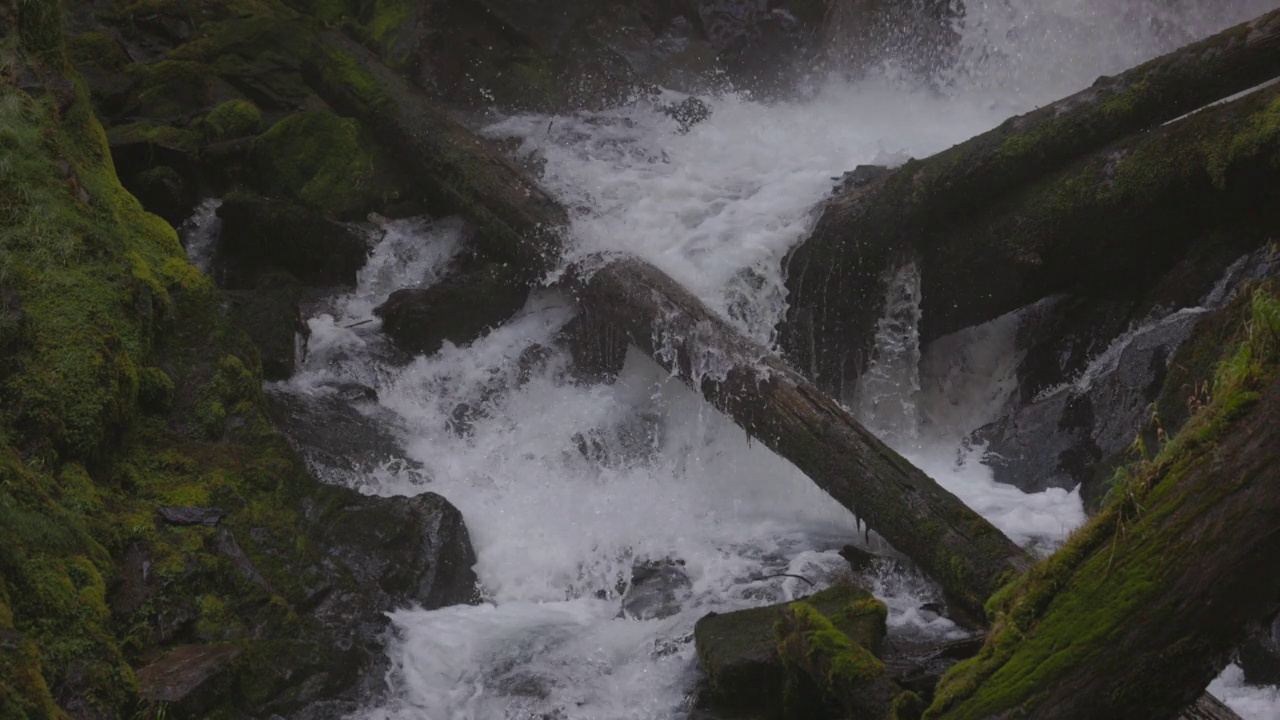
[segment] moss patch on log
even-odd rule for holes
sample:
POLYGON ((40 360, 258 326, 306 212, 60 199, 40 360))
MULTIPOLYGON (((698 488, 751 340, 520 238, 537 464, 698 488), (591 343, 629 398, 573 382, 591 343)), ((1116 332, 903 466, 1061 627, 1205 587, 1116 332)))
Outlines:
MULTIPOLYGON (((1182 508, 1181 478, 1213 459, 1215 445, 1248 412, 1280 365, 1280 302, 1271 287, 1259 287, 1249 298, 1236 342, 1227 349, 1217 367, 1210 400, 1154 456, 1118 470, 1112 499, 1092 521, 1075 533, 1060 550, 991 598, 987 607, 993 630, 979 655, 954 667, 944 678, 926 718, 981 718, 1032 708, 1062 674, 1088 654, 1112 650, 1125 631, 1124 621, 1151 605, 1165 589, 1163 556, 1174 551, 1179 533, 1196 515, 1195 509, 1182 508)), ((1223 496, 1236 488, 1236 482, 1223 482, 1217 492, 1223 496)))

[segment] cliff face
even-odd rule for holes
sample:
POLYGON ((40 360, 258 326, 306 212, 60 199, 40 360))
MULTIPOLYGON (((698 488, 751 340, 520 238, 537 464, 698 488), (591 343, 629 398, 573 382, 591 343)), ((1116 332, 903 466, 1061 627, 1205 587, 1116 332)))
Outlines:
POLYGON ((474 591, 470 546, 458 512, 438 498, 378 499, 318 484, 265 416, 259 355, 247 337, 228 322, 223 294, 188 261, 173 229, 122 187, 85 83, 66 59, 63 12, 56 2, 12 0, 0 4, 0 26, 16 28, 0 41, 0 532, 0 714, 6 718, 285 714, 321 699, 341 709, 380 682, 382 612, 400 604, 438 605, 467 600, 474 591))

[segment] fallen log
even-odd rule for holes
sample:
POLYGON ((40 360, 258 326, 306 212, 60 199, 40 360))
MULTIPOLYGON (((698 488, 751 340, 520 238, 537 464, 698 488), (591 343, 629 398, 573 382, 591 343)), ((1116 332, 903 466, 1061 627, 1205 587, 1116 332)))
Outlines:
POLYGON ((923 160, 912 160, 895 171, 849 187, 826 205, 810 237, 790 254, 786 262, 790 305, 780 338, 789 358, 824 388, 836 391, 863 372, 868 361, 865 341, 879 315, 883 295, 880 277, 888 265, 914 249, 920 241, 955 224, 1029 182, 1113 141, 1155 126, 1280 75, 1280 9, 1112 77, 1100 78, 1091 88, 1003 123, 990 131, 923 160))
MULTIPOLYGON (((682 376, 753 435, 794 464, 937 581, 956 610, 980 619, 986 597, 1030 564, 1026 553, 975 512, 865 430, 843 408, 709 310, 662 271, 633 259, 614 263, 594 274, 579 294, 591 325, 606 324, 682 376), (729 373, 724 383, 703 372, 706 360, 729 373)), ((449 206, 481 225, 476 240, 492 257, 508 260, 530 281, 540 278, 558 256, 568 213, 514 166, 416 92, 370 54, 338 34, 324 35, 327 52, 317 60, 313 75, 329 101, 344 105, 374 127, 419 171, 423 183, 446 190, 449 206)))
POLYGON ((1207 693, 1202 695, 1196 702, 1182 712, 1178 720, 1243 720, 1239 715, 1221 701, 1207 693))
POLYGON ((1273 295, 1258 293, 1240 349, 1231 350, 1214 386, 1214 401, 1152 459, 1118 477, 1117 498, 1056 553, 990 600, 993 628, 979 656, 955 667, 942 681, 926 717, 938 719, 1004 718, 1016 709, 1019 717, 1043 719, 1109 717, 1158 720, 1175 716, 1198 697, 1244 637, 1249 621, 1275 611, 1280 593, 1280 576, 1273 571, 1280 561, 1280 380, 1276 373, 1280 352, 1280 304, 1273 295))
POLYGON ((497 259, 510 262, 531 282, 541 278, 560 258, 561 234, 568 221, 567 211, 490 144, 450 117, 443 107, 423 96, 367 49, 338 32, 322 32, 304 72, 318 94, 337 109, 360 118, 397 152, 404 166, 420 184, 419 189, 435 205, 465 217, 476 225, 479 243, 497 259))
POLYGON ((767 350, 749 340, 671 278, 645 262, 631 258, 612 261, 576 285, 579 303, 611 322, 628 340, 682 379, 761 442, 791 462, 831 496, 860 517, 944 588, 951 603, 981 619, 983 603, 997 588, 1028 566, 1027 555, 1003 534, 858 424, 845 409, 767 350))

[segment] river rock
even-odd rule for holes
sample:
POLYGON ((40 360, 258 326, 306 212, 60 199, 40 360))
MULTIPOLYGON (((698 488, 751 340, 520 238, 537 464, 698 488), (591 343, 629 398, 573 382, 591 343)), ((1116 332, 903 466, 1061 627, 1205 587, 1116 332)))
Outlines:
POLYGON ((344 384, 334 388, 326 387, 310 393, 287 387, 272 387, 267 392, 268 411, 273 422, 299 451, 312 471, 321 478, 331 483, 357 487, 363 484, 365 476, 391 464, 414 468, 419 465, 407 459, 389 415, 376 404, 376 391, 362 386, 344 384))
POLYGON ((258 349, 265 381, 285 380, 293 374, 296 368, 299 339, 305 340, 310 331, 302 318, 300 303, 312 293, 289 274, 282 272, 268 272, 258 276, 252 290, 230 290, 225 293, 229 318, 233 324, 244 330, 258 349))
MULTIPOLYGON (((700 704, 725 712, 745 711, 770 717, 787 717, 781 705, 789 673, 780 660, 775 626, 788 603, 775 605, 721 614, 712 613, 697 621, 694 634, 698 658, 706 677, 705 685, 700 704)), ((873 603, 882 608, 866 590, 850 586, 837 586, 804 598, 852 641, 878 653, 886 633, 883 613, 855 613, 851 611, 856 603, 873 603)))
MULTIPOLYGON (((1148 419, 1148 408, 1157 399, 1175 351, 1190 335, 1201 312, 1185 310, 1121 336, 1083 371, 1076 381, 975 432, 972 439, 987 445, 983 461, 992 468, 996 481, 1014 485, 1027 492, 1040 492, 1051 487, 1070 489, 1090 480, 1098 463, 1132 445, 1148 419)), ((1085 493, 1092 495, 1096 488, 1089 487, 1085 493)))
POLYGON ((345 591, 337 583, 315 610, 316 616, 334 624, 369 622, 370 613, 415 605, 428 609, 477 601, 477 580, 473 569, 476 559, 461 513, 440 495, 426 493, 412 498, 365 496, 324 514, 321 520, 323 542, 327 547, 326 570, 355 581, 345 591))
POLYGON ((397 345, 408 352, 430 354, 439 350, 446 341, 460 345, 472 342, 489 329, 504 322, 522 308, 528 297, 528 288, 519 281, 517 273, 507 265, 493 263, 474 271, 454 273, 429 288, 397 290, 373 312, 383 320, 382 329, 397 345))
POLYGON ((365 265, 369 250, 367 239, 347 226, 328 220, 318 212, 290 202, 237 192, 225 197, 217 212, 223 223, 219 245, 220 276, 225 287, 234 288, 252 287, 251 280, 260 272, 271 269, 287 271, 304 283, 317 286, 354 285, 358 271, 365 265))

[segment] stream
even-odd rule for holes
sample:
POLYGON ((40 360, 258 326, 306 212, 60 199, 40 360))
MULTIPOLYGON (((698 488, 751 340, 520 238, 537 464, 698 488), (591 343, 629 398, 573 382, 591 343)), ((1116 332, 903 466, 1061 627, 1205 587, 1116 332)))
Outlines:
MULTIPOLYGON (((398 439, 404 454, 359 473, 335 471, 325 479, 383 495, 437 492, 462 510, 475 547, 484 601, 481 605, 394 612, 389 695, 359 715, 365 720, 611 720, 686 717, 699 679, 691 631, 701 616, 800 597, 848 572, 837 550, 850 542, 892 556, 892 550, 802 475, 634 349, 615 383, 577 381, 555 335, 573 316, 572 304, 552 290, 538 292, 519 316, 470 345, 403 362, 380 335, 371 310, 397 288, 430 285, 466 243, 468 227, 456 219, 411 218, 384 225, 355 290, 307 308, 309 333, 299 373, 270 392, 336 396, 354 383, 376 389, 378 400, 358 399, 354 407, 398 439)), ((543 165, 542 184, 574 211, 566 262, 600 253, 631 252, 662 268, 756 340, 769 344, 786 302, 779 260, 807 232, 834 179, 859 164, 891 165, 936 152, 1112 73, 1274 7, 1275 1, 1218 3, 1132 2, 1123 18, 1104 0, 968 0, 959 61, 926 84, 887 66, 869 78, 812 78, 802 100, 768 105, 737 94, 706 98, 712 115, 685 131, 660 106, 684 98, 675 92, 607 112, 504 118, 483 129, 490 137, 519 139, 519 155, 543 165)), ((991 323, 964 348, 980 369, 922 384, 918 284, 909 267, 900 271, 877 341, 880 359, 847 402, 871 429, 1016 540, 1044 553, 1085 520, 1079 493, 1056 489, 1031 495, 994 481, 964 437, 996 417, 1011 391, 1015 323, 991 323)), ((891 634, 953 639, 965 633, 923 606, 940 598, 927 580, 886 565, 875 578, 875 592, 888 606, 891 634)), ((1229 667, 1212 688, 1247 718, 1280 718, 1277 692, 1243 686, 1238 668, 1229 667)))

